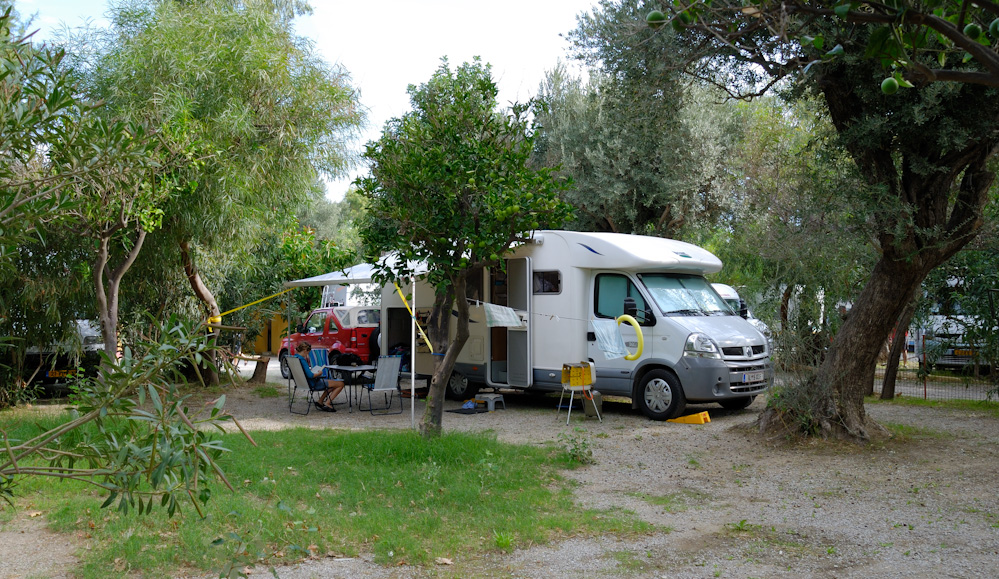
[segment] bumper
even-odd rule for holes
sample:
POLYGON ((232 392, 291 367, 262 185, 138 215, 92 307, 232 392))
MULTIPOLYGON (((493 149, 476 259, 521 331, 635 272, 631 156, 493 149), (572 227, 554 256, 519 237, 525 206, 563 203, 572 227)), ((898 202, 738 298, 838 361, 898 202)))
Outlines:
POLYGON ((763 393, 773 384, 774 376, 773 365, 767 356, 756 360, 731 361, 703 358, 685 357, 676 365, 675 370, 683 388, 684 394, 689 401, 716 401, 720 399, 752 396, 763 393))

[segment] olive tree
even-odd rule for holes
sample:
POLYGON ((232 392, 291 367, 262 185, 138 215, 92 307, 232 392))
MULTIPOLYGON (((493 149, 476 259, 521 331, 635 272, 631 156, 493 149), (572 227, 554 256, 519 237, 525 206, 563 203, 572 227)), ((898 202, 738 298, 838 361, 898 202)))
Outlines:
POLYGON ((555 178, 551 169, 529 167, 534 139, 524 106, 515 106, 509 111, 497 111, 497 88, 488 65, 477 59, 451 70, 446 58, 427 83, 408 87, 413 111, 387 122, 381 137, 367 146, 365 156, 371 163, 370 175, 358 180, 359 191, 368 201, 367 219, 361 231, 367 257, 373 262, 384 252, 395 252, 398 258, 381 273, 384 280, 399 279, 412 275, 411 262, 427 264, 426 281, 435 288, 435 299, 429 323, 429 338, 437 355, 426 411, 420 424, 425 436, 439 435, 443 414, 444 390, 458 355, 468 337, 469 306, 466 297, 467 282, 487 267, 502 267, 502 255, 514 244, 528 240, 531 230, 561 224, 569 209, 558 197, 567 184, 555 178), (454 337, 450 335, 452 311, 457 311, 454 337))
POLYGON ((989 27, 992 40, 999 39, 999 7, 993 3, 940 2, 831 3, 762 1, 748 4, 730 1, 680 3, 649 12, 645 20, 661 30, 676 28, 687 41, 686 71, 720 85, 736 96, 758 95, 775 86, 822 99, 842 145, 864 180, 867 203, 872 208, 869 231, 879 257, 815 375, 774 393, 761 419, 761 426, 840 436, 861 442, 882 431, 864 412, 863 397, 870 387, 879 350, 927 273, 963 248, 979 230, 995 173, 989 164, 999 149, 999 58, 981 29, 989 27))
POLYGON ((349 144, 365 118, 346 70, 323 61, 310 40, 294 35, 293 17, 310 9, 303 1, 243 2, 232 0, 202 0, 187 2, 139 1, 112 5, 112 26, 85 45, 93 48, 81 58, 89 95, 105 101, 111 118, 143 123, 156 129, 173 158, 161 169, 174 188, 163 210, 163 222, 150 246, 159 265, 180 268, 207 318, 218 318, 220 311, 215 295, 224 280, 204 278, 199 263, 216 257, 251 252, 256 238, 276 212, 293 215, 297 206, 305 205, 321 176, 337 177, 354 162, 349 144))

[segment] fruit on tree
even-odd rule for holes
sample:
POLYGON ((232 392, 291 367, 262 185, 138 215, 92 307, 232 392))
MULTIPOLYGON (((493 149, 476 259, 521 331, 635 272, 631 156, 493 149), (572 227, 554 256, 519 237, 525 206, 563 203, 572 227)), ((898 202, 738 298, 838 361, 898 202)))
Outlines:
POLYGON ((899 88, 899 84, 897 80, 893 77, 885 78, 881 84, 881 89, 883 93, 887 95, 891 95, 897 92, 899 88))
POLYGON ((665 15, 662 11, 657 10, 653 10, 646 16, 646 21, 649 26, 653 28, 659 28, 665 23, 667 19, 665 15))

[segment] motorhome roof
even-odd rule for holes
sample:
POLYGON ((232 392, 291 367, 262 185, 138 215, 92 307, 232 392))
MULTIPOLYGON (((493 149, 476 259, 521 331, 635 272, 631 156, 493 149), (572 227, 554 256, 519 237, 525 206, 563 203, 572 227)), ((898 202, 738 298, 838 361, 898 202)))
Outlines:
POLYGON ((569 247, 569 263, 575 266, 593 269, 620 269, 634 271, 675 271, 708 274, 720 271, 722 267, 721 261, 709 251, 692 244, 670 239, 627 234, 562 231, 542 231, 534 233, 535 242, 544 243, 545 237, 561 237, 569 247))
POLYGON ((728 300, 736 300, 740 299, 740 297, 736 290, 730 286, 726 284, 718 283, 712 283, 711 285, 722 298, 728 300))

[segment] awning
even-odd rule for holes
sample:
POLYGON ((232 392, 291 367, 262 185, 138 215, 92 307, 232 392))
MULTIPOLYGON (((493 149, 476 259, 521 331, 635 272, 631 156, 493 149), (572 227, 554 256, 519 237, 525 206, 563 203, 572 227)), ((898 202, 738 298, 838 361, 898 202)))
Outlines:
MULTIPOLYGON (((285 282, 283 287, 299 287, 356 284, 374 283, 372 279, 376 269, 376 264, 362 263, 337 271, 308 278, 285 282)), ((419 275, 426 273, 427 268, 425 263, 410 262, 410 270, 419 275)), ((390 263, 395 259, 392 255, 383 259, 390 263)))

